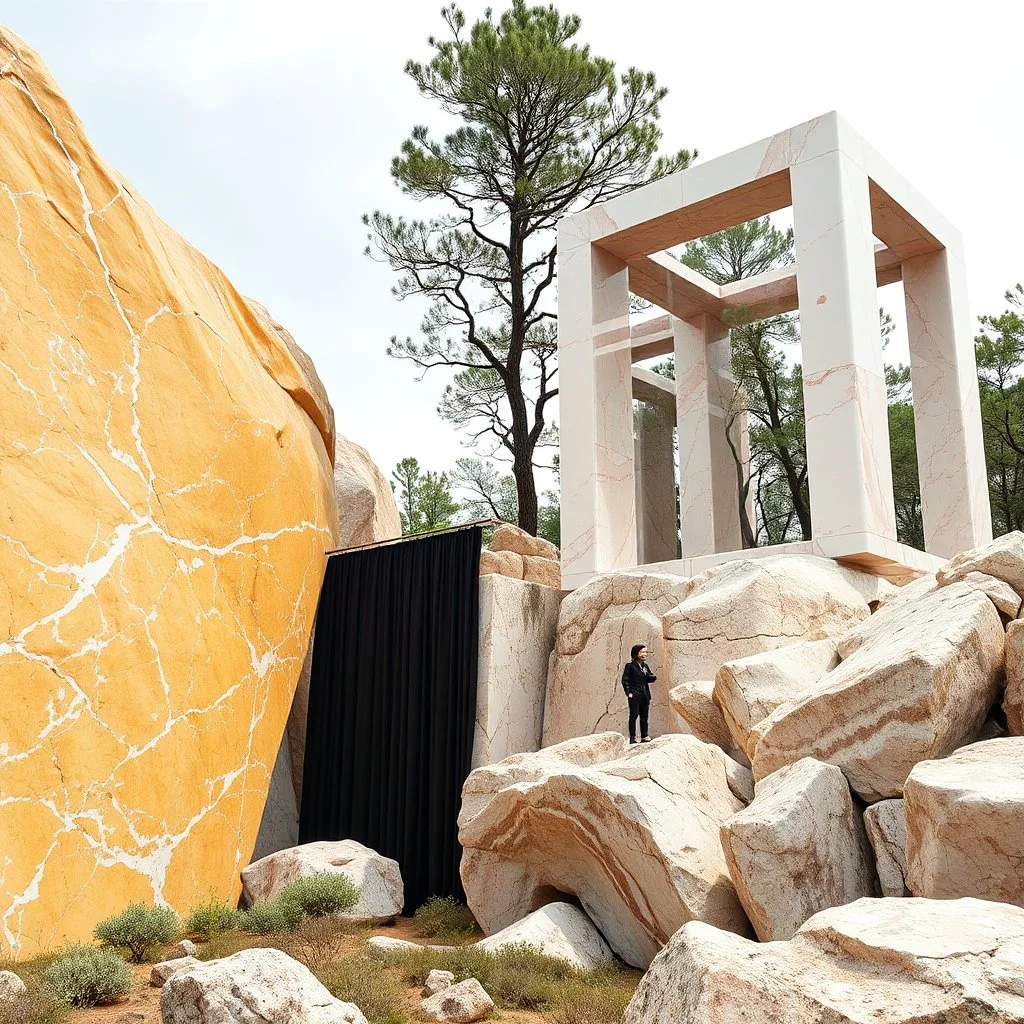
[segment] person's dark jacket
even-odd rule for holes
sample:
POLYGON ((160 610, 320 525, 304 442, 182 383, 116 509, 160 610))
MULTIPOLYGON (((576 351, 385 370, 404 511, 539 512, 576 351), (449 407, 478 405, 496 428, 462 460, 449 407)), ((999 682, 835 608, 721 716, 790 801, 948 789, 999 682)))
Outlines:
POLYGON ((646 664, 636 660, 632 660, 624 666, 621 683, 627 696, 638 696, 651 699, 650 683, 654 682, 657 678, 646 664))

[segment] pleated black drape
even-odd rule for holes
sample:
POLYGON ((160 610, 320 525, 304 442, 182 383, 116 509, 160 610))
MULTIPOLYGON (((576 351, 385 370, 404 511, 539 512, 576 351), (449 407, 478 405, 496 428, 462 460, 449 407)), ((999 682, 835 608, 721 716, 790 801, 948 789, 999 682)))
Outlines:
POLYGON ((462 785, 470 770, 474 730, 477 678, 480 527, 331 556, 318 606, 311 674, 299 841, 354 839, 399 862, 405 885, 406 912, 412 912, 433 895, 462 895, 456 825, 462 785))

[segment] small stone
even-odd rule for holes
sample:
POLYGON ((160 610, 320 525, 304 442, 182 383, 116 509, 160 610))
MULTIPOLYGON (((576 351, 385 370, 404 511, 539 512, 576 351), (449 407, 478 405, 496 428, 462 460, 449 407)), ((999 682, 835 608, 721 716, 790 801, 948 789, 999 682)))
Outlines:
POLYGON ((147 1023, 156 1019, 151 1015, 141 1011, 129 1011, 122 1014, 116 1019, 115 1024, 149 1024, 147 1023))
POLYGON ((27 991, 26 985, 18 975, 11 971, 4 970, 0 972, 0 1005, 6 1003, 15 1001, 18 997, 27 991))
POLYGON ((185 957, 196 957, 198 950, 196 944, 191 940, 187 939, 183 939, 174 946, 170 951, 169 960, 185 957))
POLYGON ((425 1020, 443 1022, 450 1024, 472 1024, 489 1016, 495 1007, 493 1002, 477 979, 469 978, 457 985, 453 985, 424 1000, 421 1005, 421 1012, 425 1020))
POLYGON ((173 976, 181 971, 189 968, 200 963, 198 959, 192 956, 182 957, 157 963, 151 968, 150 981, 151 986, 161 988, 173 976))
POLYGON ((423 990, 423 994, 426 998, 437 994, 453 985, 455 976, 452 972, 438 969, 433 969, 428 973, 423 990))

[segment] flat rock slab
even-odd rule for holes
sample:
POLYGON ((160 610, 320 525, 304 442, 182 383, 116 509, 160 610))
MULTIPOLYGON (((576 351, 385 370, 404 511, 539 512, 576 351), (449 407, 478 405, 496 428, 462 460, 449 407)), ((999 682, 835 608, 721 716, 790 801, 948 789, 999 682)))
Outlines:
POLYGON ((758 944, 698 922, 686 924, 654 961, 625 1013, 624 1024, 951 1024, 1017 1024, 1024 1019, 1024 985, 1020 984, 1024 944, 1024 912, 1016 907, 970 899, 953 900, 867 899, 816 914, 789 941, 758 944))
POLYGON ((839 768, 807 758, 780 770, 756 784, 754 801, 725 822, 721 829, 722 842, 732 879, 741 902, 761 941, 791 938, 809 917, 821 910, 877 894, 875 875, 860 813, 853 804, 847 782, 839 768))
POLYGON ((1008 737, 971 744, 942 759, 918 763, 908 779, 905 791, 908 886, 916 895, 945 900, 970 895, 1024 906, 1024 737, 1008 737))
POLYGON ((522 920, 476 943, 478 948, 494 953, 508 946, 527 945, 536 949, 543 955, 562 960, 582 970, 588 970, 614 960, 612 951, 594 924, 583 911, 571 904, 555 901, 530 914, 522 920))

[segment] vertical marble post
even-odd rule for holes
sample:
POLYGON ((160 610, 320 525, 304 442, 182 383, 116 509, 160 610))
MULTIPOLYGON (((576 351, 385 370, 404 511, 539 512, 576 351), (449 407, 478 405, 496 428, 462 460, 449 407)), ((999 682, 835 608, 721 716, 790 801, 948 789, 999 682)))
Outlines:
POLYGON ((725 404, 730 400, 732 383, 729 373, 729 343, 725 325, 712 315, 704 314, 688 320, 672 319, 676 375, 677 429, 679 448, 680 498, 680 524, 683 557, 692 557, 739 549, 741 545, 738 521, 738 495, 734 462, 726 437, 725 404))
POLYGON ((672 411, 656 404, 641 402, 637 405, 635 448, 638 564, 642 565, 657 562, 674 560, 677 556, 677 512, 673 434, 674 416, 672 411))
POLYGON ((564 586, 576 587, 596 573, 637 564, 632 406, 632 390, 627 269, 622 262, 590 243, 586 228, 586 213, 560 221, 558 234, 561 485, 562 566, 564 586))
POLYGON ((711 336, 718 336, 720 340, 709 341, 706 351, 709 385, 709 430, 711 449, 711 473, 715 542, 715 551, 722 552, 741 550, 742 544, 739 511, 739 486, 735 459, 730 440, 743 461, 749 465, 746 420, 745 414, 735 415, 735 383, 731 370, 731 343, 725 325, 709 317, 712 327, 711 336))
POLYGON ((790 168, 797 264, 809 487, 814 538, 821 539, 854 533, 869 533, 895 540, 896 531, 888 432, 886 392, 880 336, 868 180, 865 171, 842 151, 835 150, 790 168))
POLYGON ((991 540, 991 520, 974 347, 967 298, 965 267, 946 249, 904 260, 902 268, 910 353, 918 466, 926 550, 944 558, 991 540))

